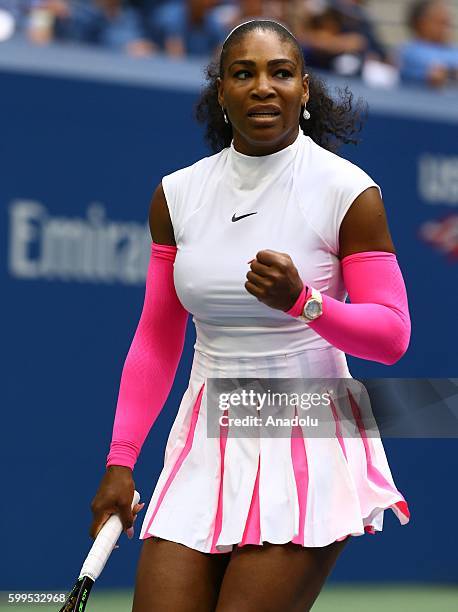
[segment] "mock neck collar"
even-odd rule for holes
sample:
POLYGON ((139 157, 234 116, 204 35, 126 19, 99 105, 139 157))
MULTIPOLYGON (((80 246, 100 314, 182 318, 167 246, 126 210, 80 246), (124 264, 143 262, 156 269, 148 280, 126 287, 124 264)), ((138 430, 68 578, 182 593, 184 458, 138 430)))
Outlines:
POLYGON ((236 188, 243 190, 250 190, 254 189, 267 179, 273 180, 278 175, 283 173, 293 162, 302 139, 303 133, 299 127, 297 136, 294 142, 286 147, 274 153, 261 156, 251 156, 238 152, 234 147, 233 139, 228 152, 231 181, 236 188))

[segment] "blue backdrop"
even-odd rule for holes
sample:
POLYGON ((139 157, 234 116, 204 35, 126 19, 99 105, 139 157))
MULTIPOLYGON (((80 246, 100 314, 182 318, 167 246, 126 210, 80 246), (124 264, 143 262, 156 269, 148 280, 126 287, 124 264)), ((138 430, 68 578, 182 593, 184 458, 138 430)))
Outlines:
MULTIPOLYGON (((4 393, 2 439, 2 544, 7 560, 0 577, 0 589, 61 589, 77 571, 89 546, 90 503, 104 470, 121 370, 141 310, 148 241, 147 218, 150 196, 163 175, 210 154, 203 143, 202 132, 191 116, 196 94, 191 92, 0 72, 1 241, 3 257, 1 269, 4 393)), ((410 348, 401 361, 391 367, 349 358, 350 370, 355 377, 456 377, 457 313, 458 197, 457 124, 446 120, 398 117, 380 112, 371 115, 358 148, 347 148, 341 153, 360 165, 382 186, 390 227, 409 294, 413 330, 410 348)), ((450 547, 458 498, 456 490, 456 440, 385 440, 385 445, 395 481, 412 508, 411 524, 401 528, 390 511, 386 512, 384 533, 352 539, 334 573, 333 580, 455 581, 458 576, 457 552, 450 547)), ((147 442, 135 472, 137 487, 148 502, 161 467, 165 442, 189 374, 195 332, 190 324, 184 353, 172 393, 147 442)), ((141 542, 122 538, 120 551, 115 551, 99 583, 105 586, 132 586, 141 542)))

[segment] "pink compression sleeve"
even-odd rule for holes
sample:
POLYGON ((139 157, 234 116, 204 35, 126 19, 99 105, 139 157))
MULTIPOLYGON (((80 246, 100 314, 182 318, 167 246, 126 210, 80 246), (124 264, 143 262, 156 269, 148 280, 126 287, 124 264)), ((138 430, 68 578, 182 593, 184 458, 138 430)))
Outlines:
MULTIPOLYGON (((350 255, 342 259, 343 278, 352 304, 339 301, 322 293, 323 313, 319 318, 308 325, 330 343, 350 355, 390 365, 399 360, 406 351, 410 340, 411 326, 405 285, 395 254, 381 251, 368 251, 350 255)), ((305 303, 304 289, 294 305, 287 313, 295 316, 300 313, 305 303)))
POLYGON ((143 308, 137 328, 123 367, 115 416, 111 446, 106 465, 119 465, 133 468, 143 443, 166 400, 172 386, 184 344, 188 313, 181 304, 176 293, 173 278, 173 265, 177 250, 175 246, 161 245, 152 243, 150 260, 147 274, 145 295, 143 308))

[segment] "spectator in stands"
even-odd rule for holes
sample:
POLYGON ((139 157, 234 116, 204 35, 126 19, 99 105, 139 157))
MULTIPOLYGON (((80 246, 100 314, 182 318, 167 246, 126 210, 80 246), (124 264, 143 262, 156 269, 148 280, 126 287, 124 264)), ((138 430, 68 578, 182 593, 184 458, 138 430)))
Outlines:
POLYGON ((450 11, 446 4, 439 0, 421 0, 414 3, 409 10, 407 20, 414 37, 412 41, 402 45, 399 51, 399 64, 402 79, 406 81, 428 84, 435 87, 440 87, 458 81, 458 47, 451 44, 452 20, 450 11))
POLYGON ((302 46, 307 64, 312 67, 324 70, 335 71, 338 58, 345 56, 354 68, 347 73, 359 74, 362 66, 363 59, 369 48, 369 42, 366 36, 358 31, 346 31, 344 16, 335 3, 318 0, 310 0, 304 3, 304 11, 302 21, 296 34, 302 46))
POLYGON ((386 49, 379 39, 376 33, 370 17, 365 8, 368 0, 335 0, 334 5, 341 15, 342 19, 342 28, 343 32, 348 32, 359 33, 367 40, 366 55, 383 62, 389 62, 389 56, 386 49))
POLYGON ((231 30, 241 23, 248 20, 258 18, 271 19, 279 21, 292 29, 291 19, 298 1, 284 0, 238 0, 240 1, 224 2, 214 11, 215 18, 221 25, 227 36, 231 30))
POLYGON ((137 9, 140 15, 145 33, 149 39, 155 42, 159 47, 160 37, 160 33, 156 25, 154 15, 156 10, 170 0, 129 0, 131 5, 137 9))
POLYGON ((27 16, 24 28, 28 39, 35 44, 42 45, 50 43, 53 40, 56 21, 61 18, 66 18, 69 13, 69 5, 68 0, 28 0, 27 5, 27 16))
POLYGON ((92 44, 124 52, 134 56, 148 56, 157 51, 157 46, 147 38, 139 12, 135 7, 122 0, 80 0, 76 2, 67 2, 68 8, 68 14, 57 18, 55 32, 56 38, 63 40, 92 44))
POLYGON ((219 0, 170 0, 152 10, 150 18, 150 25, 158 38, 165 52, 171 57, 196 56, 208 56, 212 54, 225 37, 224 29, 214 15, 213 9, 219 4, 219 0))

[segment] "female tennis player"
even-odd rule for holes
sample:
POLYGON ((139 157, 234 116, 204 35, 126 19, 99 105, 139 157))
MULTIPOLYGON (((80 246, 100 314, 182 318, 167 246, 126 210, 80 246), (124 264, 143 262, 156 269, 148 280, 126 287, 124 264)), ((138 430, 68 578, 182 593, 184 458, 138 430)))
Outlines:
MULTIPOLYGON (((281 24, 268 20, 251 20, 234 29, 223 44, 220 61, 209 65, 208 84, 197 107, 197 118, 206 123, 206 136, 215 153, 164 177, 154 193, 149 216, 152 242, 143 311, 123 369, 107 470, 92 504, 94 516, 91 533, 94 537, 111 512, 120 512, 125 530, 130 529, 139 506, 129 510, 134 488, 132 472, 143 442, 169 394, 182 351, 188 314, 192 312, 197 334, 190 378, 167 442, 164 465, 143 520, 140 536, 144 541, 139 562, 133 606, 134 612, 253 612, 309 610, 350 537, 382 530, 384 510, 390 508, 403 525, 410 519, 407 503, 395 486, 380 438, 367 436, 359 424, 359 436, 309 437, 305 431, 287 438, 232 437, 222 425, 220 437, 207 437, 207 417, 214 408, 207 400, 207 378, 350 378, 345 353, 390 366, 404 355, 410 339, 410 321, 405 287, 392 242, 379 188, 365 172, 332 151, 341 143, 352 142, 361 114, 347 91, 335 102, 320 81, 306 73, 302 52, 294 36, 281 24)), ((339 408, 331 405, 338 433, 339 408)))

